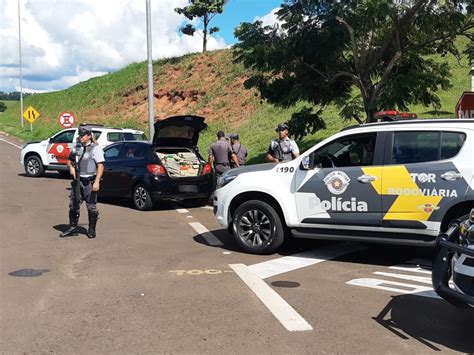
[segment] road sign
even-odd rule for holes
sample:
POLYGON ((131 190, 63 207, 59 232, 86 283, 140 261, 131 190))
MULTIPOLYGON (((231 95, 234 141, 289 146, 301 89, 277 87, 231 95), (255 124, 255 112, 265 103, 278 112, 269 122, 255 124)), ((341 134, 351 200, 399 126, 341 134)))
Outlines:
POLYGON ((31 106, 30 106, 24 111, 23 116, 24 118, 31 123, 32 123, 42 115, 36 110, 36 109, 31 106))
POLYGON ((457 104, 455 109, 456 113, 456 117, 461 118, 474 118, 474 92, 464 92, 461 97, 457 104))
POLYGON ((60 114, 58 118, 60 125, 65 128, 69 128, 73 126, 76 121, 76 119, 73 113, 69 112, 64 112, 60 114))

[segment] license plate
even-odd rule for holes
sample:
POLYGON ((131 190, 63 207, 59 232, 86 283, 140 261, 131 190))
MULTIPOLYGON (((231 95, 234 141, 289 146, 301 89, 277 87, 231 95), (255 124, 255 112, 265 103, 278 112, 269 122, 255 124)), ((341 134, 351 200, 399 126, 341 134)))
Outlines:
POLYGON ((197 185, 179 185, 178 190, 181 192, 198 192, 198 188, 197 185))

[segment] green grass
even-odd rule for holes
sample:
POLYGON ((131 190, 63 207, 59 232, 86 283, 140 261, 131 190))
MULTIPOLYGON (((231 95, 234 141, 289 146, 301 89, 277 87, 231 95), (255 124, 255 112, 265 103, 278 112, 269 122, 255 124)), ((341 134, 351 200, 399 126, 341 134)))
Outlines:
MULTIPOLYGON (((37 140, 46 138, 61 129, 57 117, 63 111, 73 111, 80 122, 87 121, 87 112, 92 109, 99 109, 103 112, 115 112, 116 106, 122 103, 123 94, 147 82, 147 62, 131 64, 119 71, 85 81, 62 91, 30 95, 24 99, 24 109, 31 105, 41 112, 41 116, 33 125, 32 132, 27 121, 22 129, 19 102, 6 102, 8 108, 0 117, 0 130, 25 140, 37 140)), ((291 115, 307 104, 301 102, 290 108, 279 108, 265 102, 260 102, 258 97, 250 96, 245 101, 237 103, 251 105, 256 110, 247 120, 232 126, 224 116, 220 122, 209 122, 209 129, 202 133, 199 146, 201 152, 205 157, 211 143, 215 141, 217 131, 223 129, 226 133, 238 132, 242 141, 249 149, 249 163, 263 162, 270 140, 276 137, 275 127, 280 122, 287 121, 291 115)), ((209 53, 215 60, 207 65, 219 78, 201 99, 199 105, 190 115, 200 108, 205 107, 215 110, 221 110, 236 104, 234 97, 239 93, 228 92, 228 88, 237 79, 246 75, 246 70, 241 63, 232 63, 232 54, 229 49, 209 53)), ((436 111, 432 108, 417 105, 410 108, 410 112, 415 112, 420 117, 454 117, 454 108, 462 93, 470 89, 469 62, 465 56, 461 61, 449 56, 436 59, 448 61, 452 71, 452 89, 438 92, 442 106, 436 111)), ((154 63, 155 91, 169 78, 165 75, 170 69, 179 70, 180 74, 173 84, 180 90, 202 89, 202 82, 194 78, 192 82, 188 79, 196 66, 198 54, 191 54, 180 57, 161 60, 154 63)), ((356 123, 341 120, 339 111, 335 106, 331 106, 322 114, 326 121, 327 128, 307 136, 297 143, 303 151, 325 138, 337 132, 344 127, 356 123)), ((118 114, 104 123, 117 127, 130 127, 147 131, 147 122, 139 117, 127 119, 118 114)))

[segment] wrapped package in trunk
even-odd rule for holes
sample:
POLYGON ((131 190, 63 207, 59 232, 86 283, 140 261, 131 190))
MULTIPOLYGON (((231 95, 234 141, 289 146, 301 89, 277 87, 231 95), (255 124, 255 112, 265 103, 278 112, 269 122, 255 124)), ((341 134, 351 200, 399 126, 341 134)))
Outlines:
POLYGON ((161 148, 154 151, 167 171, 170 177, 174 178, 179 177, 194 177, 199 175, 201 167, 202 162, 194 152, 185 148, 161 148))

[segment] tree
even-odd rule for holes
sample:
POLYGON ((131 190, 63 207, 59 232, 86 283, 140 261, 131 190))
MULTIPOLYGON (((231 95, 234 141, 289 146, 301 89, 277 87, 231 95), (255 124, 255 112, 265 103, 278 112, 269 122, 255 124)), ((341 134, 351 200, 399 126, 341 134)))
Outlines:
POLYGON ((468 4, 454 0, 287 0, 277 13, 279 23, 274 26, 262 26, 261 21, 241 24, 234 32, 240 42, 235 47, 235 58, 249 68, 255 69, 254 74, 246 83, 247 87, 257 87, 263 97, 276 104, 289 106, 298 101, 305 101, 315 106, 317 111, 307 108, 292 117, 290 127, 299 137, 325 126, 321 113, 330 104, 337 104, 344 119, 354 119, 360 123, 373 120, 373 114, 380 109, 394 108, 407 111, 408 105, 417 103, 439 107, 440 100, 436 93, 439 88, 446 89, 450 87, 448 64, 434 56, 452 54, 459 58, 461 54, 455 43, 457 36, 465 35, 472 39, 474 23, 472 12, 472 0, 468 4))
POLYGON ((1 101, 0 102, 0 113, 4 112, 7 108, 5 103, 1 101))
MULTIPOLYGON (((182 8, 175 8, 175 11, 179 14, 183 14, 187 19, 191 21, 198 17, 203 24, 203 53, 206 53, 207 47, 208 34, 210 35, 219 31, 218 27, 209 28, 209 24, 216 15, 222 13, 225 4, 225 0, 189 0, 189 5, 182 8)), ((186 35, 193 36, 197 28, 190 24, 186 25, 179 30, 186 35)))

